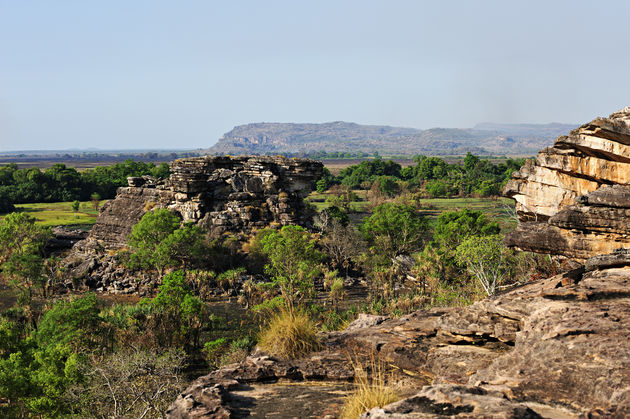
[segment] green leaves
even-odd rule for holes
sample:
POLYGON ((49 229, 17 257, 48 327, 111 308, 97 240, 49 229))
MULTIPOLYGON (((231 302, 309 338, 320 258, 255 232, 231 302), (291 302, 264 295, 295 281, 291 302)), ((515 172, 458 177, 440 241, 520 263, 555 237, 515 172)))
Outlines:
POLYGON ((143 300, 144 304, 150 307, 151 315, 160 328, 158 337, 166 346, 177 345, 188 347, 199 347, 199 334, 206 318, 205 306, 200 299, 192 294, 182 271, 176 271, 164 276, 157 296, 151 300, 143 300))
POLYGON ((456 259, 459 264, 465 267, 471 275, 475 277, 483 288, 487 295, 492 295, 496 292, 497 286, 502 283, 507 273, 509 267, 508 260, 510 254, 503 243, 503 236, 497 234, 485 236, 470 236, 463 241, 457 248, 456 259))
POLYGON ((47 278, 45 275, 43 259, 43 249, 48 239, 52 236, 50 230, 36 225, 34 218, 25 213, 10 213, 0 221, 0 267, 1 275, 15 286, 20 294, 19 299, 22 304, 29 305, 34 291, 38 291, 45 295, 47 278))
POLYGON ((425 218, 417 213, 414 207, 410 205, 389 203, 384 203, 374 208, 373 213, 370 217, 365 220, 361 228, 366 238, 374 247, 376 251, 390 257, 394 257, 400 254, 408 254, 421 248, 426 236, 428 229, 428 224, 425 218))
POLYGON ((469 236, 476 235, 486 235, 499 234, 500 228, 496 222, 490 222, 482 211, 464 209, 460 211, 451 211, 445 212, 438 216, 434 230, 433 243, 442 254, 448 254, 454 250, 462 240, 469 236))
POLYGON ((320 274, 320 264, 324 256, 315 247, 315 240, 311 238, 307 230, 300 226, 286 225, 279 231, 271 231, 262 237, 261 241, 263 253, 269 258, 269 262, 265 267, 265 272, 274 277, 274 284, 278 286, 289 307, 311 293, 313 289, 313 279, 320 274))
POLYGON ((161 273, 165 267, 178 267, 183 264, 184 269, 192 265, 199 264, 203 261, 209 250, 203 230, 191 223, 184 224, 180 229, 180 219, 173 213, 166 209, 157 209, 145 214, 139 223, 134 226, 128 238, 128 245, 132 251, 129 261, 130 267, 147 269, 156 268, 161 273))

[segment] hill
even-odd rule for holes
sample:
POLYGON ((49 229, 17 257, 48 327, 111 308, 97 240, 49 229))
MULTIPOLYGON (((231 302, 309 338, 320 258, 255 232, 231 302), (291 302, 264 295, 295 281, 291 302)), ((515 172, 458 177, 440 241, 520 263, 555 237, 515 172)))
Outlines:
POLYGON ((307 123, 255 123, 238 126, 227 133, 213 146, 204 151, 210 154, 263 154, 305 155, 322 151, 358 152, 404 155, 424 154, 429 155, 457 155, 469 152, 482 155, 495 154, 518 155, 527 155, 536 153, 540 149, 551 145, 557 136, 568 133, 576 125, 560 124, 504 124, 484 123, 468 129, 450 128, 433 128, 425 130, 386 126, 365 125, 339 121, 319 124, 307 123))

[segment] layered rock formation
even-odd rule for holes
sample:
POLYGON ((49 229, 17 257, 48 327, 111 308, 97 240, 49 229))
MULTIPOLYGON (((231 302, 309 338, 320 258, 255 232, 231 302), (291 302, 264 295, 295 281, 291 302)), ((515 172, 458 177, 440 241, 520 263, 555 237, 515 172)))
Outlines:
POLYGON ((181 215, 183 221, 192 221, 207 229, 212 235, 219 235, 226 232, 247 233, 253 229, 266 227, 270 225, 303 224, 308 222, 303 199, 311 191, 311 183, 322 175, 322 163, 311 160, 276 157, 206 157, 175 160, 170 164, 171 176, 167 181, 159 182, 149 178, 129 178, 129 186, 118 190, 116 198, 104 205, 91 232, 89 239, 107 250, 120 248, 125 245, 127 235, 145 213, 155 207, 168 208, 181 215))
POLYGON ((610 252, 618 248, 630 248, 630 239, 627 222, 630 211, 630 173, 630 108, 626 108, 605 118, 599 118, 574 130, 567 136, 560 136, 553 146, 540 151, 536 159, 527 162, 506 186, 503 193, 514 198, 521 225, 507 237, 507 244, 524 250, 566 256, 574 259, 583 260, 598 254, 610 252))
POLYGON ((94 226, 88 237, 74 246, 73 253, 65 260, 70 276, 66 286, 83 285, 102 291, 118 293, 149 293, 155 283, 154 279, 146 275, 134 277, 116 261, 112 254, 126 245, 127 236, 146 212, 156 208, 167 208, 180 215, 183 221, 195 222, 215 237, 225 233, 244 237, 254 229, 291 224, 306 225, 311 221, 303 199, 311 190, 311 183, 322 175, 322 163, 311 160, 276 157, 208 157, 177 159, 170 164, 171 176, 167 181, 159 181, 150 177, 128 178, 129 187, 118 188, 116 199, 107 202, 102 208, 94 226))

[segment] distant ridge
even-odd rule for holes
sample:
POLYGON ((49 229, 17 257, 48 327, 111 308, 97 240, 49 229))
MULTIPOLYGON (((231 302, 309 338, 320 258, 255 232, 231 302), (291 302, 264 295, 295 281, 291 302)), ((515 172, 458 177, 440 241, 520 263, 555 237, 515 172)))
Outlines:
POLYGON ((349 122, 337 121, 319 124, 311 123, 254 123, 237 126, 223 136, 215 145, 204 151, 210 154, 228 154, 232 155, 249 154, 270 154, 303 155, 324 151, 379 153, 401 155, 425 154, 430 155, 456 155, 471 152, 482 155, 498 154, 513 155, 522 155, 535 154, 539 149, 551 145, 557 136, 567 133, 578 125, 554 123, 548 124, 509 124, 481 123, 470 129, 447 128, 433 128, 425 130, 387 126, 363 125, 349 122))

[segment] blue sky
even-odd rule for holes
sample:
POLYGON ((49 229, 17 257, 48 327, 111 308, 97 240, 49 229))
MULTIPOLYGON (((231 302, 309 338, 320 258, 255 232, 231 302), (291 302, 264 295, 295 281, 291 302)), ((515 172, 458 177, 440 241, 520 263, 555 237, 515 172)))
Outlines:
POLYGON ((413 127, 469 127, 478 122, 554 122, 582 123, 630 104, 630 44, 630 3, 622 1, 368 1, 138 1, 30 1, 0 0, 0 150, 87 148, 207 148, 235 125, 253 122, 322 122, 339 120, 413 127))

